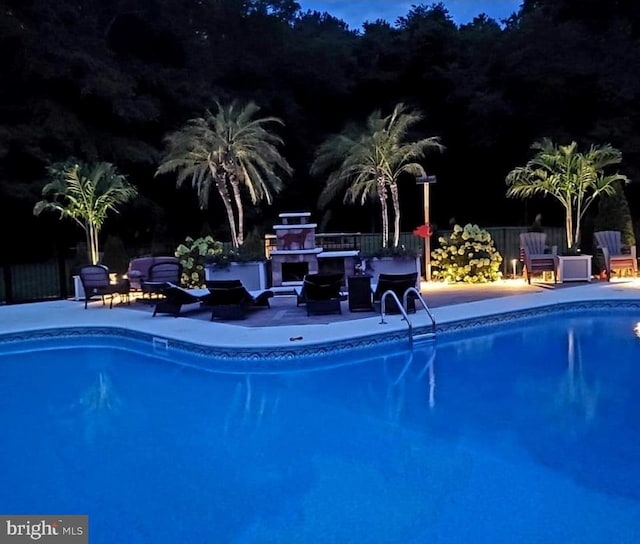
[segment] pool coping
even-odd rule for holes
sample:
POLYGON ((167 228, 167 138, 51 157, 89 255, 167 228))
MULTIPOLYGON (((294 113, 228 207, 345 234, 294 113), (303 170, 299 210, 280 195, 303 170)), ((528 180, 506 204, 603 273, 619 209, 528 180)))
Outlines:
MULTIPOLYGON (((317 357, 355 348, 370 348, 409 341, 408 328, 401 316, 386 316, 386 324, 381 324, 379 316, 349 321, 323 324, 248 328, 242 326, 189 319, 156 319, 143 312, 92 309, 88 312, 69 301, 53 301, 44 303, 7 307, 0 307, 0 329, 7 332, 0 334, 0 343, 14 342, 39 337, 81 336, 87 334, 118 335, 145 341, 153 340, 165 342, 172 348, 201 356, 226 360, 243 359, 257 361, 261 359, 289 360, 301 357, 317 357), (54 324, 50 316, 56 316, 54 324)), ((640 291, 638 284, 630 282, 626 284, 589 285, 544 293, 516 295, 436 308, 432 311, 437 321, 436 337, 445 338, 453 333, 543 316, 561 311, 574 313, 592 309, 616 309, 621 308, 640 310, 640 291)), ((415 333, 422 334, 430 330, 432 324, 424 311, 410 315, 415 333)))

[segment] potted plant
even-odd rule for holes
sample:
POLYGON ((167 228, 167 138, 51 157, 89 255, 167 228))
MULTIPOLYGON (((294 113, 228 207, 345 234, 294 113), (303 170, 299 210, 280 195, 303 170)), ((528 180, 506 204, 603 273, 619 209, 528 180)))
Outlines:
POLYGON ((372 283, 377 283, 377 279, 380 274, 404 274, 416 272, 420 273, 420 259, 417 251, 403 245, 396 247, 384 247, 374 251, 361 254, 361 257, 364 262, 363 266, 365 273, 372 275, 372 283))
POLYGON ((263 243, 257 233, 253 232, 245 239, 245 243, 237 249, 222 250, 205 256, 205 274, 206 280, 219 280, 240 279, 248 291, 263 291, 270 286, 268 270, 268 262, 265 256, 263 243))
MULTIPOLYGON (((45 211, 52 211, 59 214, 61 219, 71 219, 84 230, 86 239, 87 259, 90 264, 100 263, 99 235, 109 212, 117 212, 118 206, 132 199, 137 195, 137 191, 117 169, 113 164, 107 162, 87 163, 70 160, 65 162, 56 163, 48 168, 49 181, 42 190, 43 199, 36 203, 33 210, 34 215, 39 215, 45 211)), ((78 276, 74 276, 75 299, 84 299, 84 291, 78 276)))
POLYGON ((532 148, 537 154, 523 166, 514 169, 506 176, 507 196, 515 198, 529 198, 536 195, 550 196, 560 202, 565 210, 565 223, 567 247, 561 254, 568 255, 579 255, 582 220, 593 202, 601 195, 611 195, 615 193, 617 184, 628 183, 629 179, 624 174, 604 172, 622 161, 622 153, 609 145, 593 146, 585 153, 579 152, 576 141, 564 146, 555 144, 549 138, 533 144, 532 148))

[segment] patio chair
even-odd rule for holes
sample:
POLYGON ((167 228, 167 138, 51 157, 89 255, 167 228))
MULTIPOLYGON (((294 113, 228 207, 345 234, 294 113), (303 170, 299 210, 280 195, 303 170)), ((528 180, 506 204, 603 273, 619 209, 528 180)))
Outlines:
POLYGON ((169 314, 175 317, 179 316, 183 306, 197 304, 201 305, 206 302, 210 295, 209 289, 187 289, 172 283, 165 283, 162 287, 158 289, 158 293, 163 295, 162 298, 158 298, 154 308, 153 317, 159 314, 169 314))
POLYGON ((297 305, 306 304, 307 316, 314 315, 319 315, 335 313, 341 314, 341 301, 346 299, 341 290, 343 273, 330 273, 324 274, 318 273, 305 275, 302 286, 296 289, 297 301, 297 305))
POLYGON ((128 287, 126 293, 122 293, 122 287, 118 284, 111 284, 109 276, 109 269, 103 265, 85 265, 80 268, 79 273, 80 280, 82 284, 84 292, 85 310, 90 299, 97 296, 101 297, 104 306, 106 303, 105 297, 110 296, 110 308, 112 308, 114 295, 118 294, 124 296, 128 293, 128 287))
POLYGON ((144 257, 138 257, 131 259, 128 266, 127 275, 130 285, 131 290, 138 291, 142 291, 142 283, 149 277, 149 268, 155 264, 167 262, 178 263, 179 259, 173 256, 159 256, 155 257, 149 256, 144 257))
POLYGON ((553 273, 554 283, 557 283, 557 265, 556 261, 557 251, 557 246, 549 247, 547 244, 546 233, 534 232, 520 233, 520 243, 521 253, 524 265, 523 272, 526 272, 527 281, 530 285, 533 273, 543 273, 549 271, 553 273))
POLYGON ((629 270, 635 278, 637 274, 636 246, 624 246, 621 242, 621 231, 599 231, 594 233, 594 237, 596 242, 596 248, 602 256, 604 270, 606 274, 607 281, 610 281, 612 271, 629 270))
MULTIPOLYGON (((384 293, 388 291, 393 291, 402 304, 404 295, 408 289, 417 287, 418 273, 395 274, 381 273, 374 288, 373 299, 374 305, 377 311, 381 310, 381 303, 384 293)), ((385 313, 400 313, 400 309, 394 299, 390 298, 385 298, 385 313)), ((416 294, 411 294, 407 300, 407 307, 404 311, 411 312, 415 312, 415 304, 416 294)))
POLYGON ((248 311, 253 309, 270 307, 269 299, 273 297, 274 293, 270 290, 258 291, 248 291, 243 285, 241 280, 207 280, 206 284, 209 296, 205 302, 206 306, 211 309, 211 320, 221 319, 228 320, 245 319, 248 311))
POLYGON ((180 286, 183 268, 181 262, 165 261, 154 263, 149 267, 147 272, 147 276, 141 280, 141 286, 142 294, 150 296, 163 294, 164 285, 168 283, 180 286))

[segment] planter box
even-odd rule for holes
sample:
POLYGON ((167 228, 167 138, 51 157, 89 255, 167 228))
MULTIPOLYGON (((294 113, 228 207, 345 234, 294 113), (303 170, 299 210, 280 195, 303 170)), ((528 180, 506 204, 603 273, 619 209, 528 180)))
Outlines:
POLYGON ((205 280, 241 280, 247 290, 252 291, 265 290, 269 288, 269 284, 267 272, 267 262, 263 261, 257 261, 244 263, 238 262, 231 262, 228 266, 220 267, 214 264, 205 265, 205 280))
POLYGON ((592 255, 573 255, 569 256, 556 256, 558 280, 559 282, 582 281, 591 281, 592 269, 592 255))
POLYGON ((420 270, 420 257, 412 258, 382 257, 384 258, 375 258, 367 260, 367 268, 366 273, 372 276, 371 284, 377 284, 380 273, 388 274, 404 274, 418 272, 418 283, 417 287, 419 286, 420 270))

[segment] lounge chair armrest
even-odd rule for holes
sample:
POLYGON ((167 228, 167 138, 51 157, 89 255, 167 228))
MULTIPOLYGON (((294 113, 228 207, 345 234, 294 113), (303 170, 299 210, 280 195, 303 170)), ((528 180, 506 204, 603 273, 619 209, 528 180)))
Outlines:
POLYGON ((635 245, 631 246, 626 246, 626 245, 621 247, 621 253, 630 255, 634 258, 636 258, 636 247, 635 245))

